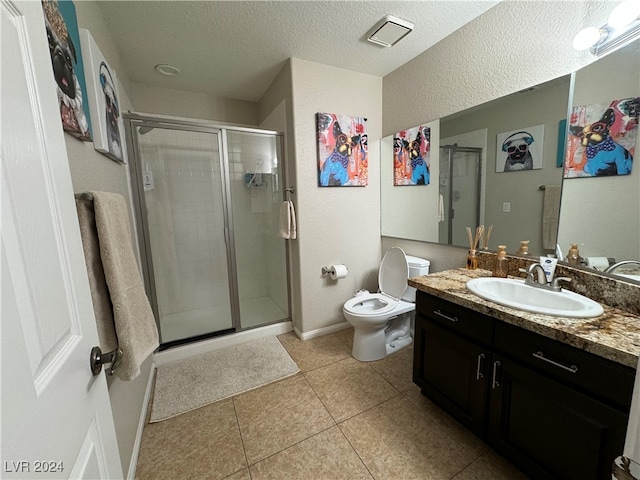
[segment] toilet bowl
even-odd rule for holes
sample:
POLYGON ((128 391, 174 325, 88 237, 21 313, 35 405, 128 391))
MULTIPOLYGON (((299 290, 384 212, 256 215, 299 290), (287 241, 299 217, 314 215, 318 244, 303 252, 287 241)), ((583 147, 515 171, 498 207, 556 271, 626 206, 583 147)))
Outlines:
POLYGON ((394 246, 384 256, 379 271, 379 293, 359 292, 344 304, 343 313, 346 320, 354 328, 353 357, 361 361, 371 361, 378 360, 412 343, 411 325, 415 312, 415 289, 407 286, 408 278, 428 274, 429 262, 420 258, 407 256, 403 250, 394 246))

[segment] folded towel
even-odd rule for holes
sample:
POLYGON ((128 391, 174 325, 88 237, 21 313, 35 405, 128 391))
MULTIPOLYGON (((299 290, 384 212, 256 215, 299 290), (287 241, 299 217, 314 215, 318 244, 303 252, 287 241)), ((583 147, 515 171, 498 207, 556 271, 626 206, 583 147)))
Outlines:
POLYGON ((281 205, 279 213, 279 234, 282 238, 289 239, 296 239, 297 235, 296 226, 295 211, 293 203, 290 201, 284 201, 281 205))
POLYGON ((636 371, 636 375, 628 424, 627 429, 626 439, 624 447, 624 456, 635 461, 640 463, 640 360, 636 371))
POLYGON ((92 192, 80 197, 78 203, 79 218, 84 248, 86 261, 89 274, 95 278, 90 283, 99 332, 102 331, 100 339, 105 352, 113 349, 111 344, 113 337, 117 337, 117 343, 123 354, 121 361, 114 373, 123 380, 131 380, 139 375, 142 362, 159 346, 158 333, 152 310, 145 292, 142 280, 133 251, 128 212, 126 201, 122 195, 105 192, 92 192), (98 248, 103 270, 103 279, 100 278, 96 248, 98 248), (95 218, 87 221, 92 209, 95 213, 95 218), (112 318, 108 314, 108 302, 112 309, 112 318), (92 221, 95 221, 95 231, 97 238, 92 231, 92 221), (93 201, 93 208, 86 206, 93 201))
POLYGON ((90 287, 90 291, 98 329, 99 345, 103 353, 111 352, 118 347, 118 343, 113 322, 113 311, 100 254, 100 248, 96 226, 93 199, 88 195, 84 195, 75 199, 85 259, 90 287))
POLYGON ((546 185, 544 192, 542 223, 542 238, 543 248, 549 250, 554 250, 556 246, 557 238, 559 215, 561 192, 561 187, 558 185, 546 185))

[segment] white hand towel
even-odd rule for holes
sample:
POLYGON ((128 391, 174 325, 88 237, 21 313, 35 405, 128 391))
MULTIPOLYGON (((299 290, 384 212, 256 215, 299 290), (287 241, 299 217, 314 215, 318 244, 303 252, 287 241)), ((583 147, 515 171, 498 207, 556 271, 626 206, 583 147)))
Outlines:
POLYGON ((441 222, 445 221, 444 206, 444 198, 442 194, 439 194, 438 209, 438 221, 441 222))
POLYGON ((295 214, 295 210, 294 205, 292 201, 288 201, 288 206, 290 221, 290 239, 296 239, 297 237, 297 228, 295 214))
POLYGON ((624 449, 624 456, 630 459, 640 463, 640 360, 637 369, 633 393, 626 438, 624 449))
POLYGON ((295 209, 293 203, 290 201, 284 201, 280 207, 279 216, 279 234, 282 238, 289 239, 296 239, 297 234, 296 229, 295 209))

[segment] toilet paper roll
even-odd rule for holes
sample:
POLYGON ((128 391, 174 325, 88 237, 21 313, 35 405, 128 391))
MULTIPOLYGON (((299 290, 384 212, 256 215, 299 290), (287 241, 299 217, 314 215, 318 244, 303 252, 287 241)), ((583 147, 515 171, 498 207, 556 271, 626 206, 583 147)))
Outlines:
POLYGON ((609 267, 609 261, 607 257, 587 257, 586 262, 587 266, 596 270, 604 271, 605 269, 609 267))
POLYGON ((344 278, 347 276, 348 270, 346 266, 344 265, 332 265, 330 268, 329 275, 330 273, 330 278, 333 280, 344 278))

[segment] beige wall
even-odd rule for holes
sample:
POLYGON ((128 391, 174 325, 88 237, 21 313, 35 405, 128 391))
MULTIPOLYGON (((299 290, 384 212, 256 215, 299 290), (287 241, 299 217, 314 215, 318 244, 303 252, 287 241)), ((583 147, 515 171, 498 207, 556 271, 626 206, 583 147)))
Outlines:
MULTIPOLYGON (((570 73, 596 60, 589 52, 578 52, 572 48, 572 37, 586 25, 603 25, 616 2, 608 0, 581 2, 504 1, 384 78, 383 83, 383 135, 390 135, 397 131, 434 120, 570 73)), ((430 259, 437 267, 442 257, 448 265, 455 257, 450 248, 413 242, 403 243, 409 253, 430 259)), ((393 240, 385 239, 383 249, 393 244, 393 240)), ((533 190, 531 196, 541 194, 533 190)))
POLYGON ((585 26, 604 24, 615 1, 599 0, 589 2, 503 1, 411 61, 383 78, 383 135, 388 135, 401 130, 446 116, 569 73, 595 60, 589 52, 578 52, 572 48, 572 37, 585 26))
POLYGON ((258 124, 258 104, 253 102, 222 98, 211 95, 153 86, 131 82, 131 99, 134 106, 133 110, 140 113, 169 115, 173 116, 216 121, 228 124, 249 125, 254 126, 258 124))
POLYGON ((299 330, 307 332, 345 321, 341 310, 344 303, 360 288, 377 289, 377 271, 380 261, 380 183, 379 152, 382 114, 381 110, 382 78, 292 58, 291 60, 295 149, 295 179, 298 221, 298 235, 299 263, 293 267, 299 270, 299 282, 295 300, 300 309, 299 330), (365 187, 346 187, 322 188, 318 187, 316 119, 316 112, 326 112, 367 118, 367 131, 369 139, 369 184, 365 187), (332 264, 346 264, 349 270, 348 277, 334 282, 321 273, 321 268, 332 264))
MULTIPOLYGON (((74 191, 79 192, 94 190, 115 192, 123 195, 131 206, 128 170, 127 165, 117 163, 93 149, 93 142, 82 142, 66 134, 65 137, 74 191)), ((125 476, 129 470, 141 412, 143 408, 145 393, 152 366, 152 360, 150 356, 141 367, 141 373, 135 380, 126 382, 114 377, 108 377, 109 392, 122 467, 125 476)), ((88 29, 111 67, 116 71, 120 86, 119 98, 122 111, 132 107, 127 94, 130 84, 127 73, 122 66, 118 52, 111 39, 97 4, 93 2, 75 2, 79 27, 88 29)), ((134 249, 138 247, 135 241, 134 249)))

